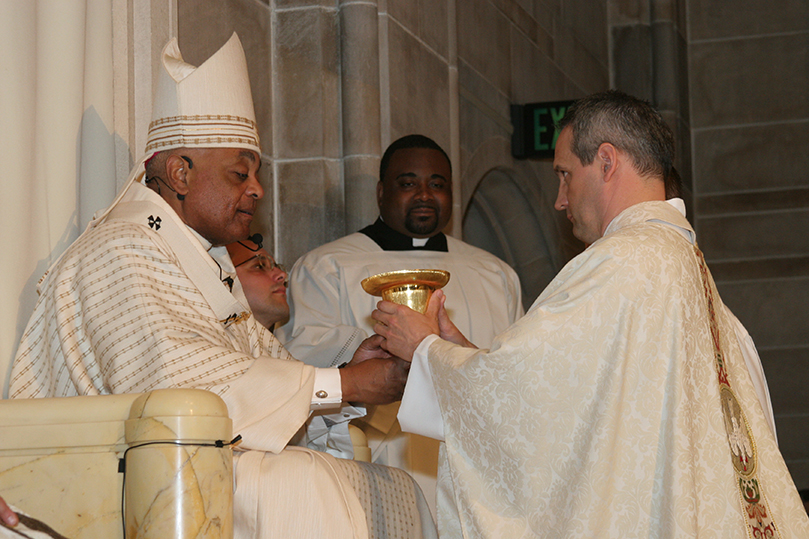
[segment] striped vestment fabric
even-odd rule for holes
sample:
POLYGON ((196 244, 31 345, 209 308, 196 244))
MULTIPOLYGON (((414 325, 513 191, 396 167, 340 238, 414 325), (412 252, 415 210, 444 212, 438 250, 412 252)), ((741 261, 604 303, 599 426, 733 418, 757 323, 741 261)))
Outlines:
MULTIPOLYGON (((282 537, 271 521, 280 514, 293 521, 304 536, 367 538, 364 513, 346 478, 329 463, 330 455, 302 458, 307 449, 285 450, 287 444, 308 418, 314 381, 314 368, 293 359, 268 330, 250 316, 225 324, 211 305, 210 290, 221 295, 219 268, 198 237, 180 221, 171 208, 149 189, 136 182, 119 203, 139 202, 137 213, 112 210, 102 223, 91 226, 54 264, 39 284, 39 299, 16 354, 9 391, 11 398, 52 397, 136 393, 162 388, 197 388, 213 391, 226 401, 235 432, 243 437, 235 467, 236 499, 241 506, 234 509, 236 539, 282 537), (323 503, 292 504, 292 500, 307 496, 315 488, 323 503), (189 276, 190 267, 207 278, 205 294, 189 276), (272 493, 279 488, 294 491, 300 487, 301 495, 278 499, 272 493), (283 478, 292 473, 301 480, 299 485, 286 485, 283 478), (172 229, 181 231, 180 239, 165 232, 172 229)), ((237 280, 233 305, 247 304, 237 280)), ((220 263, 233 267, 220 247, 220 263)))

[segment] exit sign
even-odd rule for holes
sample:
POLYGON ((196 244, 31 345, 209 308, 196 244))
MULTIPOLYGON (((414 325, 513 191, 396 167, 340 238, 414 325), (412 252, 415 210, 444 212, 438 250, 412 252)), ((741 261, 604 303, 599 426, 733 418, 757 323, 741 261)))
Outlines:
POLYGON ((553 158, 555 146, 559 134, 556 130, 556 126, 567 110, 575 102, 571 100, 519 105, 511 105, 511 116, 514 129, 512 137, 512 155, 516 158, 553 158))

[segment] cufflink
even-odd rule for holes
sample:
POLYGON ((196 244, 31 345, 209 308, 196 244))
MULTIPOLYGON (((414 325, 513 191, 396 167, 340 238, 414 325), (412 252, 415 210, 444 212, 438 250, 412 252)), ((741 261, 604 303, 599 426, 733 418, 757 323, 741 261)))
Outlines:
POLYGON ((328 393, 324 390, 320 390, 315 393, 315 396, 320 399, 324 399, 328 397, 328 393))

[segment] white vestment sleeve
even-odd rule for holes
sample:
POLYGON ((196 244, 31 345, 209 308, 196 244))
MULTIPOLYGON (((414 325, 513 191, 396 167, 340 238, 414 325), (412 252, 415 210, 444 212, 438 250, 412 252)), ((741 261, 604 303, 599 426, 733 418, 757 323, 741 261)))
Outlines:
MULTIPOLYGON (((284 449, 290 439, 305 421, 306 400, 311 397, 311 409, 325 409, 341 405, 340 377, 338 369, 317 369, 299 362, 259 358, 255 360, 248 370, 238 378, 227 385, 227 389, 220 395, 228 406, 229 414, 233 421, 234 435, 241 434, 244 448, 262 450, 277 453, 284 449), (325 378, 336 373, 337 397, 331 395, 322 399, 312 395, 317 392, 319 378, 318 374, 325 378), (320 406, 314 400, 329 401, 338 398, 336 403, 320 406), (291 389, 301 386, 299 392, 291 389)), ((219 388, 211 388, 214 392, 219 388)))
POLYGON ((398 414, 398 418, 402 431, 421 435, 443 441, 444 437, 444 425, 434 386, 429 364, 428 351, 431 344, 439 339, 439 335, 431 335, 422 340, 414 353, 410 370, 398 414))
POLYGON ((776 428, 774 418, 767 382, 761 361, 752 339, 747 331, 740 322, 727 307, 726 311, 732 323, 734 331, 737 337, 754 389, 763 409, 765 417, 777 442, 776 428))
MULTIPOLYGON (((275 331, 276 337, 281 341, 294 357, 317 367, 336 367, 351 360, 353 354, 368 334, 360 329, 344 322, 341 311, 339 275, 337 271, 329 264, 329 260, 310 260, 310 257, 304 257, 295 264, 288 277, 289 286, 288 291, 290 310, 290 320, 275 331)), ((360 293, 366 294, 356 283, 360 293)))
POLYGON ((265 451, 276 453, 281 452, 306 419, 311 392, 314 382, 314 368, 295 361, 287 361, 261 358, 254 361, 250 367, 239 377, 227 384, 227 388, 223 393, 218 391, 221 386, 209 388, 221 396, 228 407, 229 415, 233 422, 233 434, 242 436, 241 448, 265 451), (299 385, 301 390, 294 391, 299 385))
POLYGON ((311 405, 311 410, 320 410, 339 407, 342 403, 341 374, 339 370, 334 368, 316 368, 311 405))

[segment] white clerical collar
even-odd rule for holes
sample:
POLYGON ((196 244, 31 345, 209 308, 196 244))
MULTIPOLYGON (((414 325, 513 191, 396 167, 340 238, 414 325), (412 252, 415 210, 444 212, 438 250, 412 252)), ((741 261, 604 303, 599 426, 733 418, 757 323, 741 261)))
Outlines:
MULTIPOLYGON (((669 225, 673 228, 690 243, 695 244, 696 240, 694 231, 676 225, 672 223, 664 223, 669 225)), ((685 218, 686 216, 686 208, 683 199, 679 198, 672 198, 665 201, 676 209, 685 218)), ((660 220, 652 220, 656 222, 660 220)))
MULTIPOLYGON (((425 246, 430 239, 430 237, 424 238, 417 238, 411 237, 412 242, 412 246, 415 247, 420 248, 425 246)), ((384 220, 380 214, 379 218, 384 224, 384 220)))
POLYGON ((676 209, 686 218, 686 209, 685 204, 683 199, 679 198, 672 198, 665 201, 676 209))

